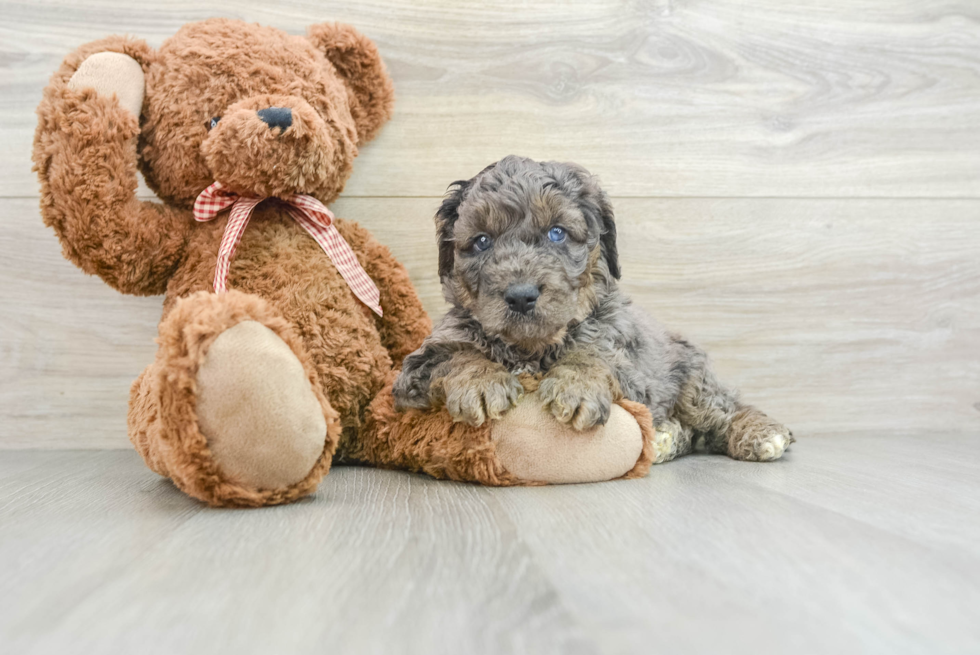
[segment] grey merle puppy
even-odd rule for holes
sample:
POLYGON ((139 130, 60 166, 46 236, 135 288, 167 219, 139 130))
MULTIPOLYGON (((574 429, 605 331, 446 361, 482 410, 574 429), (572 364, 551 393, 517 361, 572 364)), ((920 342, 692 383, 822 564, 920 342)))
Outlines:
POLYGON ((500 417, 517 402, 524 390, 516 375, 535 372, 544 375, 537 393, 557 419, 581 430, 606 422, 614 399, 623 397, 649 406, 657 431, 658 463, 692 451, 699 442, 708 450, 744 460, 774 460, 794 441, 789 430, 757 409, 741 403, 736 393, 718 382, 703 351, 648 317, 620 291, 615 221, 611 204, 594 177, 578 165, 509 156, 484 169, 472 180, 453 182, 436 216, 439 245, 439 273, 444 293, 452 308, 419 349, 406 358, 393 390, 398 410, 445 406, 454 419, 475 425, 500 417))

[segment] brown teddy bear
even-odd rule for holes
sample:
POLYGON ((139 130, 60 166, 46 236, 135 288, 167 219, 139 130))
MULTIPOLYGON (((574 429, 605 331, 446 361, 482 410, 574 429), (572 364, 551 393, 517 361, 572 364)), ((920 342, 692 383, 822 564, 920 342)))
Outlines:
POLYGON ((45 90, 34 145, 34 161, 41 183, 41 210, 45 223, 54 229, 69 260, 125 294, 165 294, 156 358, 132 386, 128 425, 131 440, 152 470, 171 478, 186 493, 214 505, 260 506, 288 502, 314 490, 334 458, 425 472, 438 477, 501 485, 596 480, 643 475, 655 457, 654 435, 645 407, 624 401, 605 427, 570 435, 532 403, 524 403, 501 421, 476 428, 453 423, 446 412, 394 412, 390 388, 401 360, 419 346, 432 327, 404 268, 362 226, 333 217, 325 206, 338 196, 350 174, 358 147, 373 138, 392 113, 393 87, 374 44, 348 25, 317 24, 303 37, 240 21, 215 19, 185 25, 157 51, 138 40, 115 36, 87 44, 68 56, 45 90), (137 200, 137 166, 162 203, 137 200))

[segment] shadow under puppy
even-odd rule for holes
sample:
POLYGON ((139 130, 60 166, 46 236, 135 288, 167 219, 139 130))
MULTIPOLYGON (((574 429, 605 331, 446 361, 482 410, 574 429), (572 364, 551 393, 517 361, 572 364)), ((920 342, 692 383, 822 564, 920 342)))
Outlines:
POLYGON ((439 243, 439 272, 444 294, 453 306, 419 349, 407 357, 393 389, 396 409, 445 407, 454 420, 476 426, 502 417, 524 393, 519 374, 541 376, 537 394, 556 419, 581 431, 607 422, 613 402, 623 397, 649 407, 658 435, 657 463, 691 452, 697 445, 742 460, 768 461, 779 458, 794 439, 789 430, 754 407, 740 403, 737 393, 718 382, 704 352, 644 314, 620 291, 615 221, 611 204, 594 177, 579 165, 507 156, 470 180, 453 182, 436 216, 439 243))

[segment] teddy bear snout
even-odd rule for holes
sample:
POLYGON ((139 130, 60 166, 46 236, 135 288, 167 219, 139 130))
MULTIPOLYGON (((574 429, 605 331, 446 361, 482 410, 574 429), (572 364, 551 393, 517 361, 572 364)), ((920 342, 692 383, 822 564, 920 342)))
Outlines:
POLYGON ((329 198, 342 183, 343 163, 353 157, 345 156, 346 142, 314 107, 300 97, 281 95, 249 97, 229 107, 217 121, 213 120, 202 145, 202 153, 215 181, 242 195, 283 197, 298 193, 329 198))
POLYGON ((287 107, 269 107, 257 111, 258 117, 271 128, 280 128, 283 132, 292 125, 292 110, 287 107))

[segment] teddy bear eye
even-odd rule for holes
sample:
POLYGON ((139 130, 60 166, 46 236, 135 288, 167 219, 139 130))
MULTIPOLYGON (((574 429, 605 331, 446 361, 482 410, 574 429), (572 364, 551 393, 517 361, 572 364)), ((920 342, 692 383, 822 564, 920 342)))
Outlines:
POLYGON ((208 130, 214 129, 217 125, 221 119, 221 117, 220 116, 216 116, 211 118, 208 125, 208 130))

